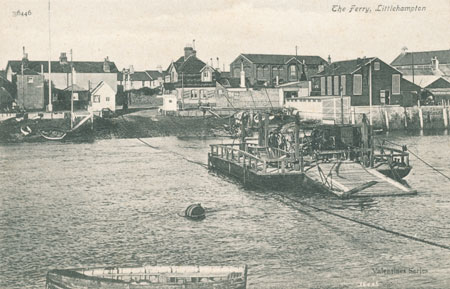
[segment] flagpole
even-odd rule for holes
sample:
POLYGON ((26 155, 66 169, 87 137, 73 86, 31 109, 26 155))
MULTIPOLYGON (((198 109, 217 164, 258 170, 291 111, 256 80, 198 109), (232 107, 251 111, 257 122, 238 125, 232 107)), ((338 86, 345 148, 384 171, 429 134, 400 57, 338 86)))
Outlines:
POLYGON ((51 33, 50 10, 51 12, 50 0, 48 2, 48 15, 49 35, 49 42, 48 69, 48 74, 49 72, 48 79, 49 94, 48 97, 48 105, 47 110, 50 112, 52 112, 52 92, 51 73, 51 33))

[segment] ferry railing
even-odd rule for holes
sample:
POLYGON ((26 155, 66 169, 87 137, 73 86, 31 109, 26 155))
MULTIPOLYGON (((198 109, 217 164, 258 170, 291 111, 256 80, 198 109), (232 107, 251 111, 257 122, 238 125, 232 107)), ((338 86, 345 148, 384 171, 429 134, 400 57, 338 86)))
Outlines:
POLYGON ((263 157, 253 154, 254 152, 255 146, 251 145, 245 147, 246 151, 241 150, 235 147, 240 145, 230 144, 214 144, 210 145, 211 151, 209 155, 219 157, 228 161, 236 163, 248 169, 250 169, 256 172, 269 173, 269 169, 271 167, 270 173, 285 173, 293 171, 298 171, 293 167, 296 162, 292 154, 279 149, 273 150, 277 154, 284 154, 279 157, 263 157))

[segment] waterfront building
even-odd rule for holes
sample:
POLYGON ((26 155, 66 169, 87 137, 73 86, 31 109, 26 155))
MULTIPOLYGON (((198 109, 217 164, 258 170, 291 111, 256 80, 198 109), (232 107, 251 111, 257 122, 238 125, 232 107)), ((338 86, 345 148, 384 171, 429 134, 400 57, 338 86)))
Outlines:
POLYGON ((398 104, 402 104, 403 100, 402 91, 402 73, 395 68, 376 57, 369 58, 361 58, 350 60, 334 62, 327 66, 323 71, 312 77, 312 90, 311 95, 316 96, 350 96, 352 106, 385 105, 398 104))
MULTIPOLYGON (((67 57, 67 54, 63 52, 60 56, 59 61, 51 61, 51 78, 53 87, 56 88, 55 93, 52 97, 56 97, 56 90, 63 90, 71 85, 71 65, 73 68, 73 83, 87 90, 91 87, 95 87, 102 81, 106 83, 117 93, 117 75, 118 71, 114 62, 110 61, 107 56, 103 61, 76 61, 70 62, 67 57)), ((49 76, 48 69, 48 61, 36 61, 28 59, 28 54, 24 52, 22 60, 12 60, 8 61, 6 69, 7 79, 13 83, 17 83, 17 75, 21 74, 22 66, 23 64, 29 70, 44 76, 45 80, 48 80, 49 76)))
POLYGON ((402 72, 404 78, 424 88, 437 80, 442 76, 450 76, 450 50, 423 51, 421 52, 407 52, 405 48, 392 62, 391 65, 402 72))
POLYGON ((321 71, 326 67, 327 63, 324 59, 319 56, 291 55, 263 54, 246 54, 242 53, 230 65, 231 77, 239 78, 242 72, 248 77, 252 86, 274 86, 285 83, 310 80, 310 77, 321 71))
POLYGON ((214 96, 216 87, 216 82, 220 77, 220 72, 208 64, 199 59, 196 54, 196 50, 190 45, 187 45, 184 49, 184 55, 180 57, 175 61, 172 61, 166 71, 167 71, 164 82, 172 84, 174 85, 165 85, 166 89, 173 86, 173 91, 177 96, 179 104, 182 108, 193 107, 197 107, 202 104, 208 104, 214 96))

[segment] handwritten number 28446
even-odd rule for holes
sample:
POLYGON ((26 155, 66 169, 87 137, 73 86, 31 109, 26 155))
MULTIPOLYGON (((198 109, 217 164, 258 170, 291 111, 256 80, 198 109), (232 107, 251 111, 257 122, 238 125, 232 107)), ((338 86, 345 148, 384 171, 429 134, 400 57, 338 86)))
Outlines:
POLYGON ((31 10, 25 11, 18 10, 16 11, 11 12, 13 13, 13 17, 22 16, 31 16, 32 14, 31 10))

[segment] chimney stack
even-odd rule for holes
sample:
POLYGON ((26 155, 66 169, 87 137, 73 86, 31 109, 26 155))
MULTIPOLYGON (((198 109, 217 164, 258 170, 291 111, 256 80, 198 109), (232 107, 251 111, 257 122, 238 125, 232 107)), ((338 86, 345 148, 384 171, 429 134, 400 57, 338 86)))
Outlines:
POLYGON ((60 63, 61 64, 67 64, 68 62, 67 56, 65 52, 61 52, 60 55, 60 59, 59 57, 60 63))
POLYGON ((196 56, 196 52, 191 45, 188 44, 184 49, 184 60, 185 60, 192 55, 196 56))
POLYGON ((162 67, 163 66, 159 65, 157 67, 158 72, 161 73, 162 73, 162 67))
POLYGON ((331 57, 332 56, 328 55, 328 64, 331 64, 331 57))
POLYGON ((23 50, 22 65, 24 69, 28 67, 28 55, 25 51, 25 46, 23 46, 23 50))
POLYGON ((130 74, 134 74, 134 67, 135 66, 131 65, 129 67, 129 72, 130 74))
POLYGON ((219 70, 220 69, 219 58, 219 57, 216 58, 217 62, 217 69, 219 70))
POLYGON ((103 71, 106 72, 111 72, 110 69, 109 57, 107 55, 106 58, 104 60, 103 67, 103 71))

